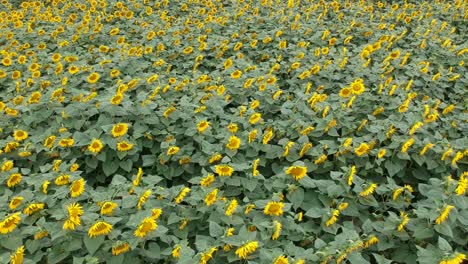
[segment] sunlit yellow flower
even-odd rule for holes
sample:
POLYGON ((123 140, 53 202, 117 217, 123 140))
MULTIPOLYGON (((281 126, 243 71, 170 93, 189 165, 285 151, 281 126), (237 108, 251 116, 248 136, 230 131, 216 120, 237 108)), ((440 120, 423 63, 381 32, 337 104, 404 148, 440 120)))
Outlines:
POLYGON ((225 164, 215 165, 215 172, 220 176, 232 176, 234 169, 230 166, 225 164))
POLYGON ((22 175, 19 173, 14 173, 10 175, 6 183, 9 188, 12 188, 16 186, 20 183, 21 183, 22 179, 22 175))
POLYGON ((203 133, 204 131, 210 127, 210 122, 209 122, 205 120, 204 121, 200 121, 197 125, 197 129, 199 133, 203 133))
POLYGON ((400 214, 401 221, 397 228, 397 230, 401 232, 402 231, 403 231, 405 226, 406 226, 409 221, 409 217, 407 215, 404 211, 401 211, 400 214))
POLYGON ((11 232, 17 227, 21 220, 20 213, 18 212, 8 216, 0 222, 0 233, 3 234, 7 234, 11 232))
POLYGON ((178 204, 182 202, 186 195, 190 192, 190 188, 186 187, 185 188, 184 187, 180 193, 179 193, 177 197, 175 197, 175 203, 178 204))
POLYGON ((25 247, 23 245, 18 248, 17 249, 14 254, 10 256, 10 264, 22 264, 24 259, 24 255, 25 247))
POLYGON ((354 153, 355 152, 357 156, 361 156, 369 152, 370 150, 370 148, 368 144, 366 143, 361 143, 358 147, 354 149, 354 153))
POLYGON ((226 209, 225 214, 227 216, 231 216, 235 211, 238 205, 238 203, 236 199, 235 199, 231 200, 231 201, 226 209))
POLYGON ((137 209, 140 210, 150 196, 152 192, 150 191, 152 190, 146 190, 140 197, 137 204, 137 209))
POLYGON ((269 201, 263 211, 265 215, 275 216, 279 216, 283 214, 284 203, 280 202, 269 201))
POLYGON ((204 200, 206 205, 209 206, 210 206, 215 203, 217 199, 218 190, 217 188, 215 189, 211 192, 206 195, 204 200))
POLYGON ((377 184, 373 183, 370 185, 369 185, 366 189, 359 193, 359 196, 364 197, 366 197, 372 194, 372 192, 373 194, 376 188, 377 188, 377 184))
POLYGON ((177 258, 181 257, 180 256, 180 253, 181 245, 176 245, 172 251, 171 253, 172 257, 177 258))
POLYGON ((301 179, 307 175, 307 167, 303 166, 291 166, 286 170, 286 174, 290 175, 297 181, 301 179))
POLYGON ((90 74, 87 78, 88 83, 94 84, 95 83, 99 80, 100 76, 97 72, 94 72, 90 74))
POLYGON ((444 222, 448 219, 450 211, 454 209, 455 207, 451 205, 446 205, 441 211, 440 215, 435 219, 435 223, 438 225, 442 224, 444 222))
POLYGON ((438 263, 440 264, 460 264, 464 263, 465 260, 467 260, 466 255, 461 253, 457 253, 456 255, 453 255, 449 258, 445 258, 438 263))
POLYGON ((91 238, 103 235, 105 235, 109 234, 112 230, 112 225, 104 221, 98 221, 89 228, 88 232, 88 236, 91 238))
POLYGON ((27 132, 23 130, 15 130, 13 134, 15 140, 19 142, 24 140, 28 138, 28 136, 29 136, 27 132))
POLYGON ((7 160, 3 162, 1 166, 1 171, 4 172, 10 171, 14 166, 14 162, 11 160, 7 160))
POLYGON ((240 78, 242 76, 242 72, 239 70, 235 70, 235 71, 231 73, 231 78, 236 79, 240 78))
POLYGON ((215 181, 215 177, 214 174, 209 174, 207 175, 200 180, 200 185, 204 187, 208 187, 209 186, 215 181))
POLYGON ((378 158, 380 159, 384 157, 386 153, 386 149, 380 149, 377 155, 378 158))
POLYGON ((180 148, 176 146, 173 146, 169 148, 168 149, 166 154, 169 156, 177 154, 179 152, 180 148))
POLYGON ((271 238, 273 239, 271 240, 275 240, 279 238, 281 231, 282 227, 281 223, 275 220, 273 223, 274 227, 274 233, 273 233, 271 238))
POLYGON ((70 193, 71 197, 77 197, 81 195, 84 192, 85 188, 85 180, 82 178, 81 178, 78 180, 73 181, 71 185, 70 186, 70 193))
POLYGON ((330 218, 327 220, 325 224, 327 227, 332 225, 336 223, 338 219, 339 214, 340 216, 340 211, 336 209, 332 211, 332 213, 330 218))
POLYGON ((133 149, 134 145, 126 141, 122 141, 118 143, 117 144, 117 150, 121 152, 129 151, 129 150, 133 149))
POLYGON ((65 139, 61 139, 58 144, 60 144, 58 145, 64 148, 69 147, 70 147, 74 145, 74 139, 72 138, 63 138, 65 139))
POLYGON ((258 241, 249 241, 238 248, 235 252, 235 253, 238 257, 242 259, 246 259, 248 256, 256 251, 258 247, 259 246, 258 241))
POLYGON ((128 243, 124 242, 125 243, 120 242, 112 247, 112 255, 117 256, 124 253, 128 252, 130 249, 130 245, 128 243))
POLYGON ((134 236, 142 238, 148 235, 148 233, 149 233, 157 229, 157 227, 156 220, 150 217, 145 217, 134 232, 134 236))
POLYGON ((70 179, 70 175, 64 174, 59 176, 55 179, 54 183, 58 186, 60 186, 68 184, 70 179))
POLYGON ((281 255, 277 257, 273 262, 273 264, 289 264, 289 261, 287 257, 283 255, 281 255))
POLYGON ((24 198, 20 196, 17 196, 13 198, 12 199, 9 204, 9 208, 12 210, 14 210, 19 206, 20 206, 22 202, 24 199, 24 198))
POLYGON ((32 215, 34 213, 43 209, 44 209, 45 205, 44 203, 31 203, 33 204, 29 204, 25 209, 24 207, 23 213, 28 215, 32 215))
POLYGON ((99 139, 93 139, 93 140, 88 146, 88 150, 93 153, 99 153, 103 148, 104 147, 102 143, 99 139))
POLYGON ((228 143, 226 145, 227 148, 231 150, 235 150, 239 149, 240 145, 241 145, 241 141, 238 137, 234 136, 231 136, 229 139, 228 143))
POLYGON ((112 215, 114 209, 118 207, 118 204, 114 202, 110 201, 105 201, 107 202, 102 203, 100 211, 101 215, 112 215))

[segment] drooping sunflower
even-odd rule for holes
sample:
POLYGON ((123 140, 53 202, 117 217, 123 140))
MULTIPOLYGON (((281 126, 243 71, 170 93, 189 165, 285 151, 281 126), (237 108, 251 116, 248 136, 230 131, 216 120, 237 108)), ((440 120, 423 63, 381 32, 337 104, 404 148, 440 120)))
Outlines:
POLYGON ((11 174, 7 181, 7 186, 10 188, 17 186, 22 180, 22 175, 19 173, 14 173, 12 174, 11 174))
POLYGON ((179 152, 180 148, 176 146, 173 146, 168 149, 166 154, 169 156, 171 156, 177 154, 179 152))
POLYGON ((216 202, 217 198, 218 189, 217 188, 215 189, 211 192, 206 195, 204 200, 206 205, 209 206, 210 206, 216 202))
POLYGON ((118 207, 118 204, 114 202, 110 201, 105 201, 107 202, 102 203, 100 211, 101 215, 110 215, 112 214, 114 209, 118 207))
POLYGON ((148 233, 149 233, 157 229, 157 227, 156 220, 150 217, 146 217, 146 218, 142 220, 137 229, 136 230, 135 229, 134 236, 142 238, 148 235, 148 233))
POLYGON ((10 264, 22 264, 24 259, 24 255, 25 247, 22 245, 16 250, 14 254, 10 256, 10 264))
POLYGON ((3 221, 0 221, 0 233, 3 234, 7 234, 13 231, 21 221, 20 213, 18 212, 6 217, 3 221))
POLYGON ((112 230, 112 225, 104 221, 98 221, 89 228, 88 232, 88 236, 91 238, 103 235, 105 235, 109 234, 112 230))
POLYGON ((238 257, 242 259, 246 259, 248 255, 249 255, 256 251, 258 247, 259 246, 258 241, 249 241, 238 248, 235 252, 235 253, 238 257))
POLYGON ((117 256, 124 253, 128 252, 130 249, 130 245, 127 243, 125 242, 121 242, 116 244, 112 247, 112 255, 117 256))

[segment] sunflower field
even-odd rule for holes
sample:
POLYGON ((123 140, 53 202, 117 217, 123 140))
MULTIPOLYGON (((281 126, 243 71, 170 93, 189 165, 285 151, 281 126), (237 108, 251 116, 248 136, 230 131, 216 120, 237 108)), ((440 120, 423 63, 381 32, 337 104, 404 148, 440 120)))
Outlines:
POLYGON ((277 0, 60 0, 26 1, 0 0, 0 263, 21 264, 45 263, 108 264, 172 263, 189 264, 247 263, 251 264, 360 263, 457 264, 468 263, 468 73, 468 5, 467 1, 277 0))

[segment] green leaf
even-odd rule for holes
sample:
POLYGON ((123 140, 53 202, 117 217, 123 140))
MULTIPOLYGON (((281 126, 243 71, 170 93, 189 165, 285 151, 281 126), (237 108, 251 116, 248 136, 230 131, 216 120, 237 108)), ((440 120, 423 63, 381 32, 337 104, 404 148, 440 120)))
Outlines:
POLYGON ((96 252, 103 243, 105 239, 105 236, 100 236, 92 238, 91 238, 88 236, 84 236, 83 241, 87 250, 88 250, 89 254, 92 255, 96 252))
POLYGON ((223 228, 218 224, 212 221, 210 221, 209 224, 209 230, 210 236, 215 238, 218 237, 222 236, 224 233, 223 228))

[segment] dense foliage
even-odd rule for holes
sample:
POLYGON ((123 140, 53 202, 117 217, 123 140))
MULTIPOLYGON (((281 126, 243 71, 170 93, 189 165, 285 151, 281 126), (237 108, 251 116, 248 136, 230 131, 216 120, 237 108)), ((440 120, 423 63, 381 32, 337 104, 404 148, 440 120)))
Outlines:
POLYGON ((461 264, 468 254, 467 91, 467 10, 465 1, 316 1, 297 0, 225 1, 217 0, 137 1, 91 0, 2 1, 0 7, 0 263, 276 263, 432 263, 461 264))

